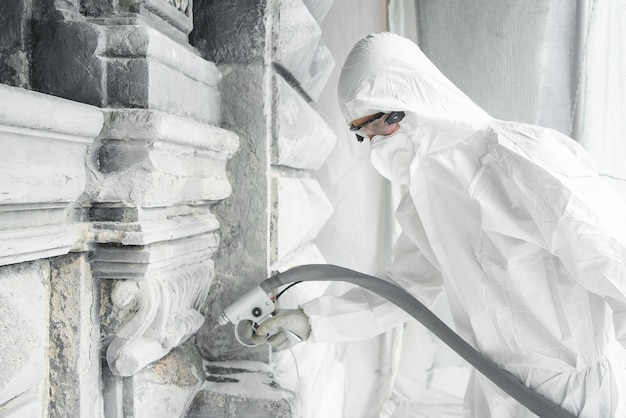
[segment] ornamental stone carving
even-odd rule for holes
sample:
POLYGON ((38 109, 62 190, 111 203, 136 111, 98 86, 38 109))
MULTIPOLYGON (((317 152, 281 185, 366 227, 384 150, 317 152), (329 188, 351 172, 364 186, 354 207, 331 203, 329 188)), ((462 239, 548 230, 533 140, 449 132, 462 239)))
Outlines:
POLYGON ((133 310, 117 330, 114 337, 107 350, 107 361, 112 372, 119 376, 131 376, 150 363, 161 358, 171 350, 185 341, 198 330, 204 321, 203 310, 212 280, 213 262, 209 261, 173 272, 163 274, 150 280, 140 280, 136 281, 126 280, 115 283, 111 292, 111 301, 117 309, 133 310))

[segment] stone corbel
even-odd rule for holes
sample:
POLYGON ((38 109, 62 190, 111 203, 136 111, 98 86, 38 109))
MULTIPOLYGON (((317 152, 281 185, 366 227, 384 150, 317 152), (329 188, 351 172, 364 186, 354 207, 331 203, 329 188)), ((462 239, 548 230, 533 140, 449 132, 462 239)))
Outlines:
POLYGON ((184 342, 198 330, 204 321, 204 317, 201 311, 206 301, 212 278, 213 262, 209 260, 201 264, 179 271, 163 274, 149 280, 121 280, 114 284, 111 294, 111 301, 116 309, 129 309, 134 311, 119 328, 107 350, 107 361, 112 372, 119 376, 131 376, 147 365, 165 356, 170 350, 184 342))

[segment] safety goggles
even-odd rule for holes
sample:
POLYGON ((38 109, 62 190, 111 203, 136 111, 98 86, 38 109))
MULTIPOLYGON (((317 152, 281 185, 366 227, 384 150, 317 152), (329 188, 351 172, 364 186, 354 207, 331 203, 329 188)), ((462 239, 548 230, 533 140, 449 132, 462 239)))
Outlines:
POLYGON ((392 134, 396 128, 395 124, 401 121, 404 117, 405 113, 401 111, 396 112, 389 112, 391 113, 380 112, 374 115, 362 124, 355 126, 352 122, 349 126, 350 131, 355 133, 358 142, 362 142, 365 137, 380 135, 386 136, 392 134))

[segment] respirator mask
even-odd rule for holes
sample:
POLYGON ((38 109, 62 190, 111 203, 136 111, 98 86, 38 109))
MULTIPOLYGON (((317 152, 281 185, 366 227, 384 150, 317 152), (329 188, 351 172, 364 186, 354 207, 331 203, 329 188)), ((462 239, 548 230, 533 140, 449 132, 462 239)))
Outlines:
POLYGON ((411 163, 416 154, 413 142, 407 133, 400 129, 396 133, 387 136, 379 135, 373 137, 370 143, 370 160, 375 169, 384 177, 392 182, 400 184, 409 184, 410 178, 410 169, 411 163))

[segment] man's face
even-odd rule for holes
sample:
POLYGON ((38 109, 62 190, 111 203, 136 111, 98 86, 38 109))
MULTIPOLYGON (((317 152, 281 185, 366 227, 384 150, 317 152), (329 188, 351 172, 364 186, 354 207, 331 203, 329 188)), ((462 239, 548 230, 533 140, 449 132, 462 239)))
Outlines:
POLYGON ((398 131, 400 125, 397 123, 386 124, 385 122, 390 114, 380 113, 368 115, 352 121, 350 128, 358 137, 366 137, 371 141, 373 137, 378 135, 387 136, 391 135, 398 131))

